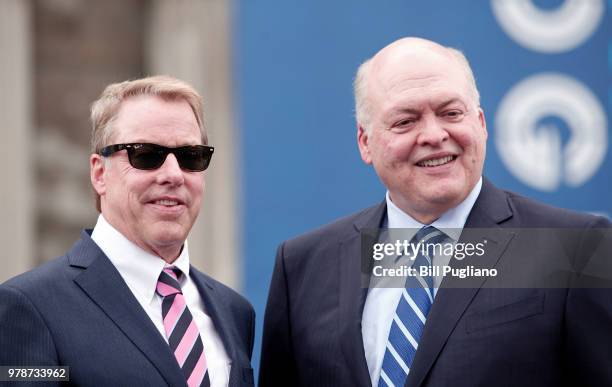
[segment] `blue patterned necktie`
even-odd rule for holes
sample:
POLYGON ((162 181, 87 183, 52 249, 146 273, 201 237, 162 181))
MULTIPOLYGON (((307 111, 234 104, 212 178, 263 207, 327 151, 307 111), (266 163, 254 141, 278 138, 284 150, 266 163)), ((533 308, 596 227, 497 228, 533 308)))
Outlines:
MULTIPOLYGON (((432 304, 434 295, 433 280, 432 275, 422 276, 408 276, 392 322, 381 369, 378 387, 400 387, 404 385, 417 350, 419 341, 423 331, 426 319, 432 304)), ((411 245, 435 243, 443 243, 447 237, 444 233, 432 226, 426 226, 419 230, 410 242, 411 245)), ((424 254, 419 248, 412 266, 418 273, 421 267, 432 267, 431 257, 424 254)))

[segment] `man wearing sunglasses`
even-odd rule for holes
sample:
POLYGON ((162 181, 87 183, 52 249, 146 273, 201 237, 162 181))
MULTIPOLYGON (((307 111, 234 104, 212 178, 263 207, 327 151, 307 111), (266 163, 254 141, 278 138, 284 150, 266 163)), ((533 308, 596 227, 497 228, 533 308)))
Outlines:
POLYGON ((90 174, 100 216, 94 229, 83 231, 80 239, 66 255, 0 285, 0 365, 21 366, 68 366, 70 382, 76 385, 91 386, 129 385, 134 386, 246 386, 254 384, 250 360, 254 337, 254 310, 244 298, 191 266, 186 238, 198 215, 204 191, 205 171, 210 163, 214 148, 208 145, 203 120, 201 96, 189 85, 171 77, 158 76, 109 85, 92 107, 91 116, 93 128, 90 174))

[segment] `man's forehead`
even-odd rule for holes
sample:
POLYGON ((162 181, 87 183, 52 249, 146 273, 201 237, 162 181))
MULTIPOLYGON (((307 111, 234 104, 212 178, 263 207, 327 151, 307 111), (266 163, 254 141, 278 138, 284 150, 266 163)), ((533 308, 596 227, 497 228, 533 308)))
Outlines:
POLYGON ((379 74, 373 78, 370 87, 373 99, 390 100, 401 99, 412 100, 416 103, 420 103, 424 101, 429 101, 432 103, 441 103, 451 99, 468 99, 469 86, 467 77, 460 71, 446 70, 444 66, 434 66, 429 67, 396 69, 398 71, 389 71, 379 74))
POLYGON ((125 124, 138 125, 142 124, 153 125, 159 123, 170 122, 174 121, 178 123, 193 125, 197 125, 197 120, 195 115, 188 102, 182 99, 170 100, 163 99, 157 96, 143 95, 144 96, 130 97, 122 102, 117 113, 117 120, 125 124))
POLYGON ((408 49, 400 48, 386 53, 373 62, 368 79, 368 89, 373 100, 386 101, 399 98, 413 98, 416 103, 421 103, 423 99, 435 99, 442 102, 451 98, 461 98, 466 99, 469 92, 469 81, 464 66, 453 56, 448 51, 432 50, 425 48, 419 47, 415 49, 408 49))
POLYGON ((159 136, 168 137, 179 137, 190 143, 201 143, 201 133, 195 116, 189 104, 184 99, 168 100, 156 96, 144 95, 129 98, 123 101, 119 109, 113 128, 113 137, 117 140, 123 140, 131 142, 150 142, 159 136))

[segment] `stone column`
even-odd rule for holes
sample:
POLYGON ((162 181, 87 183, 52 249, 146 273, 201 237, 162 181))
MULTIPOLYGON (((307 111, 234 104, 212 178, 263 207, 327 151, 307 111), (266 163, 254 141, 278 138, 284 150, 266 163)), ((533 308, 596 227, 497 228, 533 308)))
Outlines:
POLYGON ((233 288, 241 287, 241 259, 238 255, 240 248, 238 217, 236 200, 238 187, 237 170, 237 154, 240 144, 232 118, 233 110, 231 92, 231 39, 230 0, 153 0, 151 10, 146 53, 146 66, 149 74, 166 74, 188 81, 200 91, 204 99, 204 119, 208 132, 210 144, 216 147, 211 166, 206 172, 206 186, 203 207, 197 222, 189 237, 190 254, 193 265, 233 288))
POLYGON ((33 182, 36 148, 32 134, 32 101, 31 94, 32 82, 31 5, 29 0, 1 0, 0 5, 0 124, 1 129, 0 172, 0 244, 2 251, 0 255, 0 283, 7 279, 32 267, 36 260, 33 256, 34 246, 34 201, 33 182))

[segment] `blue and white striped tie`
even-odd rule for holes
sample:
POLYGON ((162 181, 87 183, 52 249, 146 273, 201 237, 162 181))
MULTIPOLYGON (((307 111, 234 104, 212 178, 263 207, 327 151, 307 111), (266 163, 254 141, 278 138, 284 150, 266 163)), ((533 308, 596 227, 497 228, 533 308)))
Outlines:
MULTIPOLYGON (((427 316, 433 302, 433 279, 430 275, 422 277, 408 276, 392 322, 381 369, 378 387, 399 387, 404 386, 421 337, 427 316)), ((419 243, 441 243, 448 237, 444 233, 432 226, 427 226, 419 230, 409 243, 415 246, 419 243)), ((421 266, 432 267, 431 257, 421 253, 420 248, 412 265, 418 273, 421 266)))

